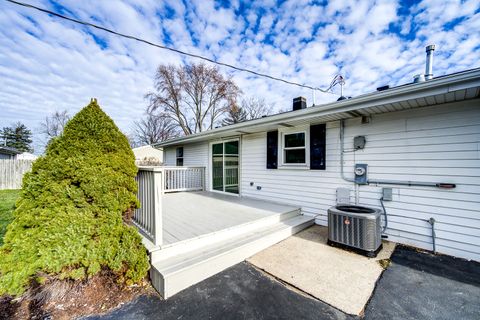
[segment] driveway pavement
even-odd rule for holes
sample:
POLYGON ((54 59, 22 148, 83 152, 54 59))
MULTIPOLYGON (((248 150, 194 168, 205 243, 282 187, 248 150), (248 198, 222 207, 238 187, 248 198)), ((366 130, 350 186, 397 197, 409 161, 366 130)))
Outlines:
POLYGON ((318 320, 325 319, 352 319, 346 315, 322 302, 305 297, 290 290, 278 282, 267 277, 244 261, 204 281, 179 293, 168 300, 161 300, 158 296, 142 297, 131 303, 103 317, 93 317, 89 319, 130 319, 134 320, 147 319, 278 319, 313 319, 318 320))
MULTIPOLYGON (((106 315, 88 319, 311 319, 361 319, 346 314, 320 301, 298 293, 273 280, 244 261, 184 291, 165 301, 156 296, 144 296, 106 315)), ((383 274, 378 282, 372 297, 365 310, 364 319, 480 319, 480 264, 444 256, 435 256, 419 252, 399 245, 392 256, 392 264, 383 274)))
POLYGON ((383 274, 366 309, 365 318, 374 319, 404 320, 409 319, 480 319, 480 263, 471 262, 446 256, 437 256, 417 252, 413 249, 399 246, 392 256, 392 265, 383 274))

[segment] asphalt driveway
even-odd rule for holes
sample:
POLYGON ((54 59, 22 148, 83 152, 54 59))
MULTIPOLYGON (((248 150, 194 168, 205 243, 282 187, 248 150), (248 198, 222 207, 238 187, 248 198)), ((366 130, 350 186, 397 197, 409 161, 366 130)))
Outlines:
POLYGON ((365 319, 480 319, 480 263, 467 261, 446 256, 438 256, 416 252, 414 248, 398 247, 392 257, 392 265, 383 274, 366 309, 365 319))
MULTIPOLYGON (((184 291, 165 301, 156 296, 144 296, 106 315, 88 319, 318 319, 360 319, 342 312, 325 303, 301 294, 288 288, 281 283, 271 278, 244 261, 184 291)), ((392 256, 392 263, 379 280, 373 295, 366 308, 363 319, 480 319, 480 264, 444 256, 435 256, 404 247, 399 245, 392 256)))
POLYGON ((183 319, 298 319, 352 319, 339 311, 319 301, 305 297, 290 290, 278 282, 267 277, 244 261, 200 283, 181 292, 168 300, 161 300, 157 296, 141 297, 135 301, 103 317, 94 317, 89 319, 183 319))

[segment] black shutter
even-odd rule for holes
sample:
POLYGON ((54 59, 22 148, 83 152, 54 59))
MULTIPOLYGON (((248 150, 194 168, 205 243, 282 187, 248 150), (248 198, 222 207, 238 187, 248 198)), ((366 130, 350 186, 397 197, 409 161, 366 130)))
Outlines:
POLYGON ((277 169, 278 161, 278 131, 269 131, 271 132, 267 132, 267 159, 266 168, 269 169, 277 169))
POLYGON ((326 160, 325 154, 326 150, 326 124, 320 124, 318 125, 312 125, 310 128, 310 169, 317 170, 325 170, 326 166, 325 162, 326 160))

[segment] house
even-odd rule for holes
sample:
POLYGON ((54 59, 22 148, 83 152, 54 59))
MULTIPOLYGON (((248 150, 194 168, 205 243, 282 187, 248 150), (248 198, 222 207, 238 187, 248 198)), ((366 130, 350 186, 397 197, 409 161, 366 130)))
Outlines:
POLYGON ((133 148, 132 150, 135 156, 136 163, 142 165, 150 165, 148 164, 157 165, 161 165, 163 161, 163 151, 150 145, 146 145, 141 147, 133 148))
POLYGON ((384 235, 388 240, 467 259, 480 260, 480 68, 466 71, 391 88, 383 88, 368 94, 307 108, 304 99, 295 99, 291 111, 170 140, 157 144, 164 149, 164 168, 144 168, 139 171, 139 198, 143 207, 135 213, 134 221, 143 235, 152 260, 151 274, 154 286, 167 297, 213 274, 314 223, 327 226, 327 210, 338 202, 337 192, 343 193, 341 200, 378 208, 385 188, 392 192, 391 201, 384 201, 388 222, 384 235), (363 182, 355 183, 354 167, 360 164, 368 169, 363 182))
POLYGON ((32 161, 37 159, 39 157, 36 155, 28 152, 24 152, 20 154, 19 154, 16 156, 16 160, 32 160, 32 161))
POLYGON ((0 159, 22 160, 34 160, 38 158, 38 156, 28 152, 23 152, 15 148, 11 147, 4 146, 0 146, 0 159))
POLYGON ((0 159, 16 159, 17 155, 23 153, 15 148, 4 146, 0 146, 0 159))

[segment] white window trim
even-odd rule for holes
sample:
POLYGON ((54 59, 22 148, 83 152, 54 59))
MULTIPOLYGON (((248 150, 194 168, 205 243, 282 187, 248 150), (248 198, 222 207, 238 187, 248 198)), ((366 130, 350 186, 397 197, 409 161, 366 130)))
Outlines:
POLYGON ((301 127, 283 128, 278 130, 279 132, 279 148, 278 152, 279 158, 279 164, 278 169, 306 169, 310 168, 310 131, 308 126, 303 126, 301 127), (294 134, 297 133, 305 133, 305 147, 295 147, 287 148, 287 150, 300 149, 305 149, 305 163, 285 163, 285 138, 284 140, 285 135, 294 134))

